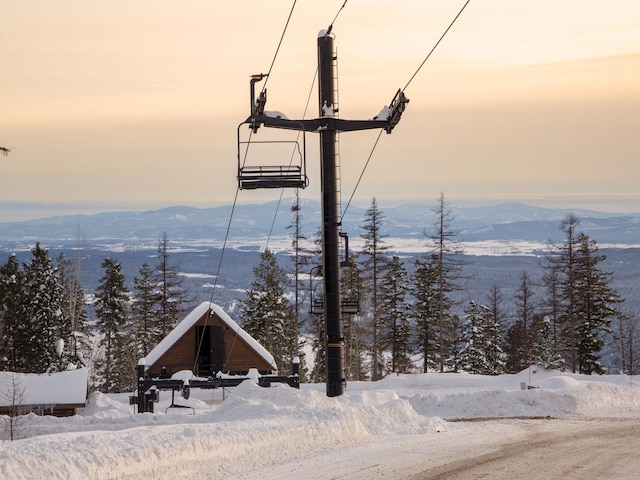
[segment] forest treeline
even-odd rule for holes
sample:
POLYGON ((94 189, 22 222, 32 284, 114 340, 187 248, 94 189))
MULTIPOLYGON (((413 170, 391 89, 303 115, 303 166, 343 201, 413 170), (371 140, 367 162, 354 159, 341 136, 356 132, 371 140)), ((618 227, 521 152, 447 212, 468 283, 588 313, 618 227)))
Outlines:
MULTIPOLYGON (((479 299, 463 289, 468 262, 463 257, 449 206, 442 195, 435 208, 437 223, 425 227, 425 253, 409 260, 396 256, 382 233, 385 217, 374 197, 362 221, 362 251, 344 253, 341 284, 346 370, 348 380, 377 380, 391 373, 458 372, 497 374, 520 371, 532 362, 548 367, 588 374, 605 372, 601 359, 605 345, 613 347, 615 372, 634 373, 638 348, 635 332, 637 319, 623 313, 623 298, 611 288, 611 273, 602 270, 603 255, 599 254, 597 243, 579 230, 580 219, 570 213, 559 226, 565 237, 561 245, 550 244, 543 266, 542 282, 532 282, 532 272, 524 270, 513 300, 517 311, 515 317, 506 315, 499 283, 493 284, 489 298, 479 299)), ((106 256, 101 265, 103 273, 94 295, 93 318, 88 318, 85 293, 80 282, 79 261, 60 255, 54 261, 39 243, 33 247, 31 260, 20 264, 13 255, 0 268, 0 370, 41 373, 90 366, 92 387, 107 393, 131 390, 135 384, 134 367, 183 317, 192 304, 175 265, 170 265, 168 240, 165 234, 158 244, 157 265, 141 264, 129 292, 119 261, 106 256)), ((239 314, 242 327, 272 353, 281 373, 289 373, 294 356, 302 358, 304 381, 324 382, 325 345, 320 246, 308 249, 299 228, 303 213, 297 199, 291 207, 292 251, 290 265, 280 265, 274 253, 266 247, 253 271, 254 277, 239 314)))
MULTIPOLYGON (((385 216, 374 197, 361 225, 363 246, 360 252, 349 252, 343 262, 341 291, 347 380, 377 380, 391 373, 438 372, 466 372, 492 375, 518 372, 534 362, 545 367, 586 374, 605 373, 602 357, 605 346, 615 353, 607 364, 617 372, 636 373, 635 361, 640 347, 635 335, 637 319, 623 313, 624 300, 611 286, 611 273, 601 270, 605 255, 599 253, 597 242, 579 230, 580 219, 571 213, 559 225, 565 239, 561 245, 550 244, 542 266, 541 282, 532 282, 532 272, 524 270, 511 303, 515 305, 515 315, 507 315, 499 283, 493 284, 488 298, 473 298, 473 292, 464 292, 468 257, 463 256, 449 205, 441 195, 434 210, 436 223, 425 228, 425 252, 407 261, 394 254, 383 233, 385 216)), ((313 354, 303 365, 310 381, 324 381, 325 355, 321 279, 308 286, 307 274, 321 275, 320 246, 312 252, 301 247, 303 237, 295 235, 292 245, 293 269, 279 265, 274 254, 267 249, 263 252, 241 314, 245 329, 269 348, 281 368, 286 371, 292 357, 302 352, 301 338, 311 345, 313 354), (292 284, 297 286, 294 301, 290 291, 292 284)), ((292 231, 300 222, 300 207, 294 203, 292 210, 292 231)))
POLYGON ((55 261, 49 257, 48 251, 38 243, 31 249, 32 259, 20 265, 14 254, 0 268, 0 370, 29 373, 44 373, 84 367, 90 368, 91 388, 107 393, 131 391, 135 384, 135 368, 140 358, 144 358, 174 327, 181 319, 190 302, 188 294, 182 287, 182 279, 169 260, 169 241, 165 234, 158 244, 158 264, 152 267, 146 263, 140 266, 131 291, 127 290, 120 262, 106 256, 101 265, 103 273, 94 296, 93 318, 88 318, 85 292, 80 283, 79 261, 60 254, 55 261))

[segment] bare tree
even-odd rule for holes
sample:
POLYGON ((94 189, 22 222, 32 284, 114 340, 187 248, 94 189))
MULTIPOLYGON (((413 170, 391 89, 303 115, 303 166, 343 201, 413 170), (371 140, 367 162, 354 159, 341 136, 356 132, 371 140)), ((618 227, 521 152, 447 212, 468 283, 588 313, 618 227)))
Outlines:
POLYGON ((381 378, 384 367, 384 360, 382 356, 381 327, 381 304, 379 300, 381 279, 384 273, 388 260, 385 254, 389 248, 385 243, 382 228, 385 216, 379 209, 377 201, 373 198, 370 207, 365 214, 365 221, 361 228, 364 232, 361 236, 364 240, 364 245, 362 250, 364 271, 363 279, 366 284, 372 302, 371 315, 371 350, 372 354, 371 379, 375 381, 381 378))
POLYGON ((461 258, 462 251, 459 245, 458 234, 452 227, 453 217, 448 202, 445 201, 444 194, 441 193, 434 211, 436 215, 435 232, 427 236, 432 242, 432 253, 428 260, 433 261, 433 267, 435 271, 435 282, 434 287, 436 324, 435 329, 435 340, 437 351, 437 361, 440 372, 444 372, 451 354, 450 349, 455 338, 451 310, 454 304, 452 293, 461 290, 462 270, 465 263, 461 258))
POLYGON ((3 425, 0 431, 0 439, 5 440, 13 441, 26 437, 26 432, 25 428, 26 426, 27 417, 23 415, 23 407, 25 396, 25 390, 15 372, 3 373, 9 376, 9 382, 5 391, 0 394, 4 401, 2 402, 8 406, 8 411, 6 416, 2 416, 3 425))

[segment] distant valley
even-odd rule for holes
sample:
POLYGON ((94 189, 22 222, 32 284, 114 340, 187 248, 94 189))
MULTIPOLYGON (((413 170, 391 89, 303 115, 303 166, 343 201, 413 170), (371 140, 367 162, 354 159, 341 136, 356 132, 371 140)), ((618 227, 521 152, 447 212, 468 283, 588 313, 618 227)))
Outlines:
MULTIPOLYGON (((106 255, 120 260, 129 286, 144 262, 155 265, 158 242, 165 232, 169 240, 171 260, 183 275, 185 284, 195 301, 209 300, 215 284, 214 301, 233 313, 253 279, 252 269, 258 263, 260 250, 269 242, 269 247, 278 253, 282 267, 292 267, 288 255, 292 239, 290 201, 283 201, 276 212, 277 202, 253 205, 237 205, 229 228, 230 206, 202 209, 178 206, 157 210, 134 212, 119 211, 90 215, 59 216, 22 222, 0 223, 0 265, 14 252, 21 261, 29 261, 31 248, 37 240, 48 249, 53 259, 62 251, 66 256, 80 259, 82 282, 87 293, 94 291, 102 275, 100 264, 106 255), (221 249, 230 228, 224 255, 221 249)), ((514 293, 523 270, 529 270, 534 280, 541 275, 541 259, 550 241, 560 244, 564 239, 559 227, 568 210, 540 208, 514 203, 482 207, 452 208, 452 227, 458 232, 462 247, 469 260, 466 296, 484 302, 493 283, 500 286, 506 300, 514 293)), ((627 305, 640 310, 640 295, 637 291, 637 273, 640 269, 640 215, 625 215, 582 210, 571 210, 582 219, 580 229, 596 241, 607 258, 605 269, 614 272, 614 285, 627 300, 627 305)), ((403 258, 408 269, 412 266, 412 257, 427 252, 428 238, 424 235, 433 233, 435 215, 430 206, 418 204, 387 208, 379 206, 385 217, 383 233, 391 251, 403 258)), ((350 249, 358 252, 362 242, 360 237, 366 209, 351 205, 341 228, 350 234, 350 249)), ((302 232, 311 244, 320 227, 320 206, 318 202, 304 200, 302 204, 302 232)))

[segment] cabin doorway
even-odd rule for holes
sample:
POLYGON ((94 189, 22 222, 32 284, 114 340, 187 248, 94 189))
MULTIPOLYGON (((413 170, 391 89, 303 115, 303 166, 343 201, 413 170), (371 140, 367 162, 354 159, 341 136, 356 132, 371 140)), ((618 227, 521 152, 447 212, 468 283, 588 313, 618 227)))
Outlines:
POLYGON ((211 376, 225 371, 226 361, 225 326, 207 325, 209 326, 198 326, 196 330, 196 350, 197 354, 195 374, 198 376, 211 376))

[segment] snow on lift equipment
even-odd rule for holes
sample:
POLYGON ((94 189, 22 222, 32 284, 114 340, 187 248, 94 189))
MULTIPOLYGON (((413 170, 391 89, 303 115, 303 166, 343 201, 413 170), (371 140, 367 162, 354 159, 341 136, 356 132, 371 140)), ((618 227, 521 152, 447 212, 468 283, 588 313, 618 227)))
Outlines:
POLYGON ((306 132, 318 132, 329 129, 339 132, 343 132, 383 128, 389 135, 399 122, 409 100, 401 89, 397 91, 388 107, 383 108, 377 116, 368 120, 348 120, 325 114, 317 118, 292 120, 277 112, 265 112, 266 98, 266 90, 261 91, 257 99, 255 93, 255 84, 265 78, 266 74, 252 75, 250 82, 251 113, 249 117, 238 126, 238 183, 240 189, 277 188, 305 188, 308 184, 308 178, 306 174, 306 132), (247 166, 241 157, 241 152, 243 145, 247 150, 250 144, 286 143, 295 144, 300 162, 282 166, 247 166), (274 142, 270 141, 240 141, 240 127, 246 123, 252 132, 256 134, 261 125, 269 127, 302 132, 302 149, 297 141, 274 142))
MULTIPOLYGON (((281 188, 306 188, 308 184, 308 178, 306 174, 306 139, 304 129, 302 136, 302 150, 298 140, 242 141, 240 137, 240 129, 242 125, 248 124, 253 134, 257 133, 260 126, 269 115, 265 115, 266 95, 266 90, 261 91, 257 99, 255 95, 255 84, 265 78, 267 74, 252 75, 250 82, 251 114, 247 120, 239 125, 237 134, 238 142, 238 185, 240 189, 281 188), (246 165, 241 156, 241 151, 248 152, 249 144, 271 145, 278 144, 287 144, 293 147, 294 152, 290 165, 246 165), (297 156, 298 162, 292 161, 297 156)), ((280 119, 284 116, 275 114, 276 118, 280 119)))

